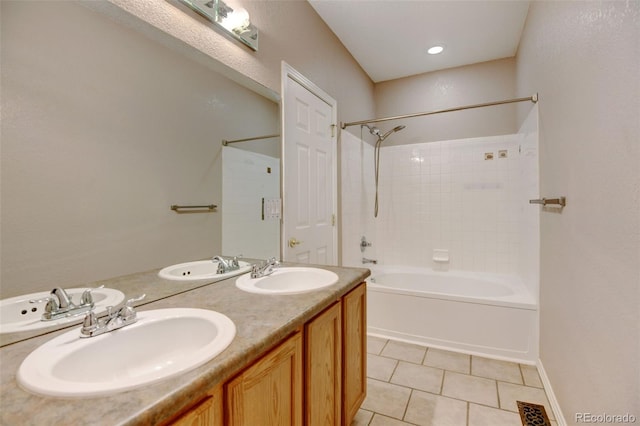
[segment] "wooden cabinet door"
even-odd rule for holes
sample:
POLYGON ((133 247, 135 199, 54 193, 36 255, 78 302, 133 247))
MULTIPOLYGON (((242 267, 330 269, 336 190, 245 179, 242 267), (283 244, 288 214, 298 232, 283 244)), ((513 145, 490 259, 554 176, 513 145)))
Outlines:
POLYGON ((298 332, 267 354, 237 377, 225 385, 227 425, 255 426, 289 426, 302 425, 303 356, 301 332, 298 332))
POLYGON ((342 330, 341 313, 341 304, 338 302, 305 325, 305 393, 306 397, 305 406, 305 426, 316 426, 339 425, 341 421, 342 346, 341 341, 342 330))
POLYGON ((343 387, 342 392, 343 398, 342 425, 350 425, 366 395, 366 284, 362 283, 342 298, 343 330, 343 387))
POLYGON ((209 392, 202 400, 169 423, 173 426, 223 426, 223 421, 222 386, 216 386, 216 388, 209 392))

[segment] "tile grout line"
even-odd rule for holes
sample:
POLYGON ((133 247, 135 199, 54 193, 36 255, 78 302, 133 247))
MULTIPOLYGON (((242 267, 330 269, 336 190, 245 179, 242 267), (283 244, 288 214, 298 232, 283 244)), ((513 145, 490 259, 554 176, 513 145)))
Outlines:
POLYGON ((420 365, 424 365, 425 359, 426 361, 427 354, 430 348, 429 347, 425 347, 425 351, 421 361, 420 365))
POLYGON ((466 425, 469 426, 470 420, 470 403, 471 402, 467 401, 467 408, 466 425))
POLYGON ((518 363, 518 367, 520 372, 520 375, 522 380, 522 384, 526 386, 526 383, 523 371, 522 370, 522 364, 518 363))
POLYGON ((382 353, 390 341, 390 339, 386 339, 385 343, 384 343, 379 352, 377 355, 381 356, 382 353))
POLYGON ((407 400, 407 402, 404 408, 405 408, 403 413, 402 416, 401 421, 405 422, 406 413, 407 415, 408 406, 410 402, 413 395, 414 389, 411 388, 410 392, 409 397, 407 400))
MULTIPOLYGON (((391 358, 395 360, 395 365, 392 372, 391 373, 388 380, 387 379, 387 383, 397 385, 397 384, 391 382, 392 379, 394 375, 398 368, 401 361, 397 359, 393 358, 391 358)), ((403 386, 401 385, 399 385, 399 386, 403 386)), ((403 387, 405 387, 404 385, 403 387)))

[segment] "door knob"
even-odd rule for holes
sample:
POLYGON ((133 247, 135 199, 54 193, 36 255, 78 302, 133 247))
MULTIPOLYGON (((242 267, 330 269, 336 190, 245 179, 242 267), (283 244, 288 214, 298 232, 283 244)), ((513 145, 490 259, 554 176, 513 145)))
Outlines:
POLYGON ((288 242, 289 247, 292 248, 302 243, 302 241, 299 241, 294 238, 290 238, 288 242))

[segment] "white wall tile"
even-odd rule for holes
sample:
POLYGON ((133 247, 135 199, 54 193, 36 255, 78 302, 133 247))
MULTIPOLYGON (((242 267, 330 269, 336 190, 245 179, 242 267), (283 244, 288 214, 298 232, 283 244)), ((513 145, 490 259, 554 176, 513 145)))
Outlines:
MULTIPOLYGON (((343 140, 343 154, 359 161, 342 162, 352 170, 342 172, 351 182, 343 185, 343 211, 349 212, 354 220, 348 227, 360 230, 367 227, 368 235, 375 235, 376 255, 381 264, 393 265, 432 266, 431 258, 435 248, 448 249, 450 254, 450 269, 484 271, 508 274, 529 274, 531 283, 535 281, 536 257, 537 216, 528 205, 529 194, 537 194, 537 133, 533 130, 538 116, 529 118, 519 134, 384 147, 380 153, 379 194, 379 217, 373 220, 373 148, 351 135, 348 144, 343 140), (355 192, 357 187, 366 189, 366 196, 362 197, 355 192), (494 160, 485 160, 486 151, 494 154, 494 160), (507 158, 499 158, 499 150, 507 150, 507 158), (356 206, 353 201, 360 199, 360 203, 356 206)), ((344 236, 360 231, 343 230, 344 236)), ((348 244, 352 244, 355 237, 349 236, 348 244)), ((531 284, 534 295, 538 284, 531 284)))

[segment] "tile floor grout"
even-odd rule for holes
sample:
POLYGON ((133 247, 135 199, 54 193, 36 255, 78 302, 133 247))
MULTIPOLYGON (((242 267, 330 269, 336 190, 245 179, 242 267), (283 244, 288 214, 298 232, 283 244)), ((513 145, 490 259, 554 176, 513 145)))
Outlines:
MULTIPOLYGON (((387 365, 368 363, 368 395, 352 425, 391 426, 399 425, 472 426, 488 425, 493 426, 516 426, 522 424, 516 407, 509 410, 509 404, 519 400, 542 404, 551 412, 542 383, 534 379, 531 371, 526 376, 521 363, 493 359, 369 336, 376 349, 368 348, 367 355, 388 361, 387 365), (493 397, 478 397, 478 388, 483 386, 492 388, 493 397), (418 382, 421 371, 432 377, 439 375, 439 381, 418 382), (402 394, 396 407, 389 404, 394 398, 393 392, 402 394), (429 361, 429 352, 434 355, 429 361), (474 364, 477 370, 474 376, 474 364), (459 367, 462 362, 465 368, 459 367), (454 410, 447 409, 455 406, 454 410)), ((552 420, 553 426, 558 424, 552 420)))

